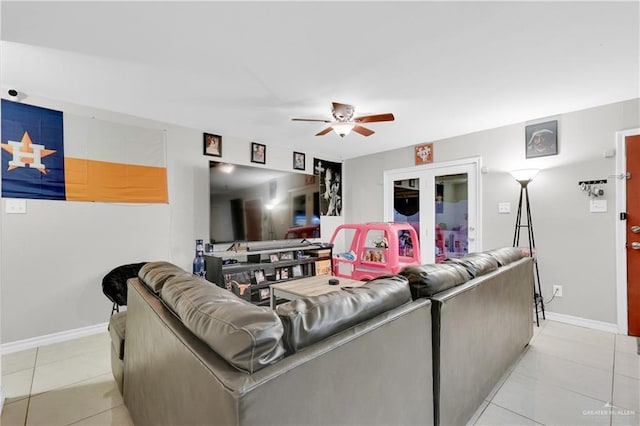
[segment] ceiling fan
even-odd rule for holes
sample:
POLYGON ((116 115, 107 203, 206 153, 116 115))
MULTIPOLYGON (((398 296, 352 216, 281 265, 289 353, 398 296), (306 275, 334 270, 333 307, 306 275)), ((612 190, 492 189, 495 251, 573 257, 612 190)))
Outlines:
POLYGON ((395 119, 392 113, 369 115, 354 117, 354 107, 351 105, 332 102, 332 114, 335 120, 293 118, 292 121, 306 121, 331 123, 331 125, 315 135, 320 136, 327 134, 332 130, 339 135, 343 137, 353 131, 367 137, 371 135, 375 132, 359 124, 362 123, 367 123, 388 121, 392 121, 395 119))

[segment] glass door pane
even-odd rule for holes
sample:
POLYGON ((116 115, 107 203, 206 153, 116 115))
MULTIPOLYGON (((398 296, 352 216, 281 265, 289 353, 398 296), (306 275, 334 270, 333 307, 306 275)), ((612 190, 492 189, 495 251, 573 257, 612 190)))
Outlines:
POLYGON ((468 219, 469 215, 468 176, 467 172, 458 174, 440 175, 434 176, 435 186, 435 262, 440 262, 447 258, 460 258, 469 252, 468 219))
POLYGON ((422 264, 441 262, 448 257, 460 257, 465 254, 480 250, 481 233, 477 226, 479 222, 478 196, 480 192, 479 181, 479 158, 429 166, 386 171, 384 181, 385 202, 384 200, 385 221, 409 222, 414 227, 419 237, 420 256, 422 264))
POLYGON ((411 178, 411 179, 394 180, 393 205, 393 222, 407 222, 413 227, 420 238, 420 178, 411 178))

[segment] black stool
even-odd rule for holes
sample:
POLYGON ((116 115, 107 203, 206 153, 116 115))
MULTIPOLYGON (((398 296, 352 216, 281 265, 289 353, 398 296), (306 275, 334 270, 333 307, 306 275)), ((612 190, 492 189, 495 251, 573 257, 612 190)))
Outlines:
POLYGON ((115 312, 119 312, 119 307, 127 305, 127 285, 126 283, 128 279, 137 277, 139 270, 148 262, 143 262, 139 263, 129 264, 118 266, 105 275, 102 281, 102 286, 103 292, 113 304, 111 314, 112 316, 115 312))

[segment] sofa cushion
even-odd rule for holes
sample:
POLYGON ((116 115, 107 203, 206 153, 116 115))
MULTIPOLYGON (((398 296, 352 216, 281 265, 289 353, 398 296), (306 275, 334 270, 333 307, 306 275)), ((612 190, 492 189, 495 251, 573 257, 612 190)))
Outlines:
POLYGON ((451 263, 441 263, 416 266, 406 266, 398 273, 408 279, 411 292, 413 298, 430 297, 435 294, 464 283, 473 277, 462 265, 451 263))
POLYGON ((170 309, 174 311, 186 327, 209 346, 220 356, 237 369, 250 373, 257 371, 281 359, 285 351, 282 343, 283 327, 280 320, 273 310, 267 307, 256 306, 239 298, 232 293, 207 281, 188 274, 174 276, 168 279, 161 290, 161 297, 170 309))
POLYGON ((113 314, 110 318, 108 328, 111 340, 111 342, 116 354, 120 360, 124 359, 125 342, 126 320, 126 311, 113 314))
POLYGON ((488 254, 494 257, 498 262, 500 266, 505 266, 524 257, 523 249, 516 247, 504 247, 485 251, 484 253, 488 254))
POLYGON ((276 311, 282 321, 284 328, 284 343, 289 353, 294 353, 301 349, 361 322, 372 318, 382 313, 411 301, 411 295, 406 278, 399 276, 387 276, 375 279, 360 287, 346 287, 340 290, 321 295, 298 299, 277 306, 276 311))
POLYGON ((452 263, 461 265, 468 271, 472 278, 481 276, 498 269, 499 265, 496 258, 486 253, 471 253, 461 258, 448 258, 442 263, 452 263))
POLYGON ((158 294, 168 279, 178 275, 191 275, 186 271, 171 263, 163 261, 159 261, 155 262, 147 262, 139 271, 138 276, 147 287, 151 289, 154 293, 158 294))

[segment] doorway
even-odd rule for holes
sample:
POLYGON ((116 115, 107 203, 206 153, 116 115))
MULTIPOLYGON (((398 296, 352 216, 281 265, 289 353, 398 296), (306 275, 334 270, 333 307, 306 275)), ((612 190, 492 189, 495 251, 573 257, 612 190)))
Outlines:
POLYGON ((617 211, 620 215, 616 232, 617 249, 616 253, 618 329, 621 334, 627 334, 633 336, 640 336, 640 128, 617 133, 617 166, 616 199, 617 211))
POLYGON ((469 159, 389 171, 384 173, 384 184, 385 204, 384 209, 385 221, 408 222, 416 229, 420 242, 421 261, 423 264, 440 262, 449 257, 461 257, 468 253, 480 250, 479 209, 480 179, 479 180, 480 158, 469 159))

